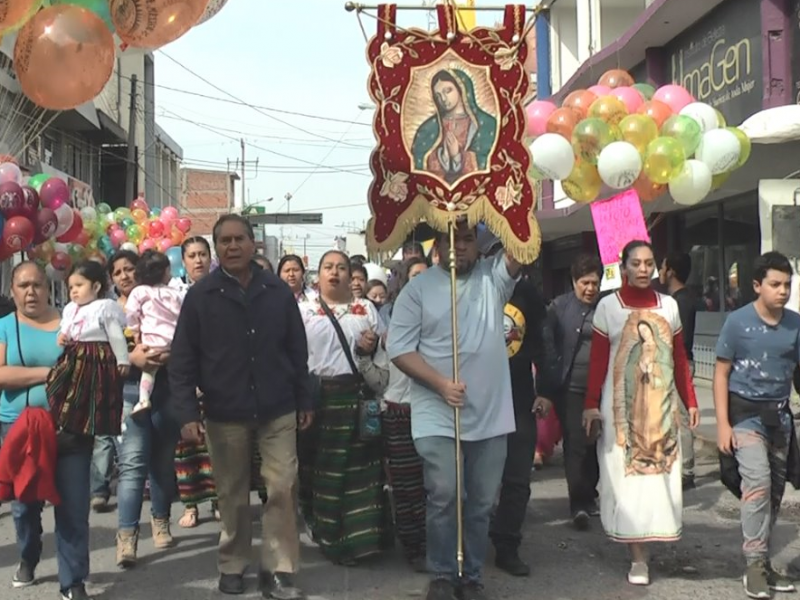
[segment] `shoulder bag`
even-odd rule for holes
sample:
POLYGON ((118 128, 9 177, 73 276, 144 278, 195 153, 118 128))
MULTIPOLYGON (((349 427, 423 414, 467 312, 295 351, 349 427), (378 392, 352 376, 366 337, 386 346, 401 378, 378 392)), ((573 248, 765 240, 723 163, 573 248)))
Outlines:
POLYGON ((319 301, 324 312, 331 322, 353 373, 360 380, 360 386, 358 394, 358 428, 359 438, 363 441, 371 441, 381 437, 381 411, 380 402, 364 382, 352 354, 350 346, 338 320, 324 300, 320 296, 319 301))

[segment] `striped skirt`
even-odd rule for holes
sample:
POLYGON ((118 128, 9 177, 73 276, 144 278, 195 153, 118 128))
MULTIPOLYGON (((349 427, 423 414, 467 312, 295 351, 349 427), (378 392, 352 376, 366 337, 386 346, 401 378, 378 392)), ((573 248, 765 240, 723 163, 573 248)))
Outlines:
POLYGON ((386 463, 393 502, 395 532, 407 559, 412 562, 426 556, 426 496, 423 477, 423 464, 415 449, 411 433, 411 414, 410 405, 387 402, 387 406, 382 423, 386 463))
POLYGON ((380 552, 390 541, 390 513, 384 490, 381 440, 364 442, 358 436, 359 407, 357 397, 357 384, 351 376, 322 380, 322 396, 311 430, 301 433, 299 443, 300 475, 300 502, 304 517, 324 555, 333 562, 347 564, 380 552))
POLYGON ((93 436, 120 436, 123 399, 123 380, 118 373, 115 355, 107 342, 78 342, 67 345, 63 353, 47 377, 46 390, 51 411, 57 427, 73 434, 93 436))

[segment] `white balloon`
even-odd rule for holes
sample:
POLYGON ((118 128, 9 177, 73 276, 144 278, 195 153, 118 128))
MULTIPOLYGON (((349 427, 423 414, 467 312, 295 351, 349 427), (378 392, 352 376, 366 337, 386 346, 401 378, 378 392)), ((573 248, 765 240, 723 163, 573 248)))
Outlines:
POLYGON ((736 136, 726 129, 714 129, 703 134, 700 144, 695 154, 696 158, 706 164, 714 175, 730 171, 737 165, 741 154, 741 146, 736 136))
POLYGON ((197 22, 195 26, 199 25, 207 21, 216 15, 226 4, 228 0, 210 0, 202 16, 197 22))
POLYGON ((601 180, 609 187, 615 189, 623 189, 632 185, 640 175, 643 166, 641 156, 638 151, 632 144, 622 141, 617 141, 609 144, 600 152, 597 165, 601 180))
POLYGON ((58 224, 55 233, 55 237, 59 237, 68 231, 71 227, 74 221, 74 213, 72 208, 67 204, 62 204, 59 208, 54 211, 57 218, 58 224))
POLYGON ((21 170, 16 164, 8 162, 6 163, 0 164, 0 183, 11 182, 21 185, 23 180, 23 176, 21 170))
POLYGON ((552 133, 545 133, 534 140, 531 145, 531 149, 533 166, 548 179, 557 180, 566 179, 572 171, 575 163, 575 156, 570 142, 560 135, 552 133))
POLYGON ((712 175, 711 171, 707 165, 699 160, 695 159, 690 159, 685 162, 681 173, 669 183, 669 192, 676 203, 689 206, 696 204, 703 200, 711 190, 712 182, 712 175))
POLYGON ((700 126, 702 132, 705 132, 720 128, 716 110, 708 104, 700 102, 693 102, 683 108, 679 114, 693 118, 700 126))
POLYGON ((137 246, 131 242, 126 242, 122 244, 121 243, 120 250, 125 251, 130 251, 138 255, 139 254, 137 246))

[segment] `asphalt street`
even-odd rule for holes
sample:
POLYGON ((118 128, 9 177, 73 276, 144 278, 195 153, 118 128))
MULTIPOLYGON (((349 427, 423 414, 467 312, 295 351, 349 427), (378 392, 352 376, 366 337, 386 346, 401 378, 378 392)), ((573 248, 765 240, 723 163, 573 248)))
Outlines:
MULTIPOLYGON (((716 481, 713 456, 701 461, 698 489, 685 495, 684 538, 677 544, 653 546, 651 565, 652 586, 634 589, 624 580, 628 565, 624 548, 605 539, 597 520, 587 534, 573 531, 567 518, 566 488, 558 459, 533 475, 533 491, 521 554, 535 569, 531 578, 514 579, 493 568, 491 554, 486 574, 487 593, 491 599, 605 600, 694 598, 698 600, 728 600, 744 596, 740 581, 742 566, 737 502, 716 481)), ((92 573, 87 590, 98 599, 131 600, 161 598, 171 600, 201 600, 221 597, 217 590, 216 557, 217 527, 205 506, 202 525, 192 531, 173 526, 178 543, 176 547, 162 552, 152 548, 149 525, 144 526, 140 543, 140 563, 135 570, 121 571, 114 564, 114 543, 116 512, 92 516, 92 573)), ((396 551, 353 569, 330 565, 304 537, 302 572, 297 579, 312 600, 395 600, 424 597, 427 578, 410 571, 396 551)), ((52 508, 45 513, 44 558, 37 571, 39 583, 27 589, 13 590, 10 584, 18 557, 14 542, 14 529, 8 506, 0 507, 0 600, 36 600, 58 597, 54 551, 52 508)), ((795 494, 790 494, 775 533, 775 564, 800 577, 798 530, 800 507, 795 494)), ((259 597, 253 575, 246 599, 259 597)))

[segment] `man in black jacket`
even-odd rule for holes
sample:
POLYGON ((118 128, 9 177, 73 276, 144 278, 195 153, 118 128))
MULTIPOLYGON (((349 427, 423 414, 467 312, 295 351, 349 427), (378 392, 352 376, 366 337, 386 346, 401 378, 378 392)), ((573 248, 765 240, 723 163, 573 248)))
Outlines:
POLYGON ((191 442, 207 441, 212 459, 222 521, 218 563, 220 573, 219 590, 230 595, 244 592, 243 575, 251 559, 252 528, 249 507, 250 466, 253 438, 257 443, 262 460, 261 473, 269 494, 262 518, 261 588, 264 597, 291 600, 303 597, 290 577, 298 570, 299 546, 294 500, 297 471, 296 432, 309 426, 312 418, 308 381, 306 334, 292 291, 276 276, 251 263, 255 251, 254 234, 249 222, 239 215, 225 215, 214 225, 213 238, 220 267, 190 288, 183 305, 171 350, 169 368, 172 397, 184 439, 191 442), (198 399, 199 389, 207 422, 203 426, 198 399))

